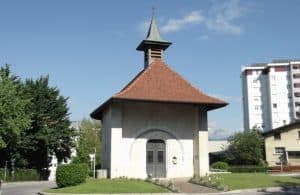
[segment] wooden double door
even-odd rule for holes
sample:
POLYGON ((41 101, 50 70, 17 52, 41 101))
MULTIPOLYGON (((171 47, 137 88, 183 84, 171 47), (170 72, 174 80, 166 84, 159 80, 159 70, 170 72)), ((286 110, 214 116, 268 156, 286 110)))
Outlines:
POLYGON ((146 147, 146 163, 147 175, 150 177, 159 178, 166 177, 166 149, 165 142, 162 140, 154 139, 148 141, 146 147))

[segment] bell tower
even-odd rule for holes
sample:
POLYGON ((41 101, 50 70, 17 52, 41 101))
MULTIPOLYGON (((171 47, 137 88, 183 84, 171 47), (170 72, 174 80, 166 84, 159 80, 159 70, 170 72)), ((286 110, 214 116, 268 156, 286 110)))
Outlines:
POLYGON ((147 35, 146 39, 145 39, 140 43, 136 49, 136 50, 145 52, 144 53, 144 68, 147 68, 153 61, 158 60, 163 61, 163 53, 172 43, 165 40, 160 36, 159 30, 157 26, 154 14, 152 14, 152 16, 150 26, 147 35))

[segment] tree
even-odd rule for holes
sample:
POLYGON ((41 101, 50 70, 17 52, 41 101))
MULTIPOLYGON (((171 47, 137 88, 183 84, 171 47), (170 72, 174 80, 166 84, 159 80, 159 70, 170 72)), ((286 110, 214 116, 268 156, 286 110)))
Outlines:
POLYGON ((229 144, 228 149, 226 152, 226 157, 228 162, 235 165, 257 165, 262 161, 264 154, 264 140, 260 133, 256 131, 248 131, 250 132, 237 133, 230 137, 229 138, 229 144))
POLYGON ((87 119, 84 118, 80 123, 79 138, 77 148, 77 160, 83 163, 89 163, 89 154, 94 153, 96 147, 96 164, 99 164, 100 162, 101 139, 101 124, 99 121, 87 119))
POLYGON ((59 90, 55 87, 49 87, 49 76, 41 77, 35 81, 31 79, 26 80, 24 93, 26 97, 30 98, 32 103, 28 109, 32 112, 31 123, 30 127, 21 132, 21 138, 18 147, 17 157, 20 157, 19 163, 26 163, 22 166, 36 168, 41 171, 47 168, 49 164, 51 154, 55 154, 60 162, 71 156, 71 149, 74 145, 73 141, 74 131, 70 126, 69 113, 67 105, 67 98, 61 96, 59 90))
POLYGON ((0 68, 0 150, 4 148, 7 152, 10 149, 15 149, 16 144, 19 139, 19 136, 22 131, 30 126, 30 114, 26 112, 27 107, 30 106, 30 99, 23 96, 24 87, 20 81, 19 78, 11 74, 10 70, 10 66, 6 64, 5 66, 0 68))

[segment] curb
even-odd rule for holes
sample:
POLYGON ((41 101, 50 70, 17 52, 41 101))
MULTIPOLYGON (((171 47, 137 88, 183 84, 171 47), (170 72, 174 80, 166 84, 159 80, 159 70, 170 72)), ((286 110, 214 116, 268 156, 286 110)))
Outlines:
POLYGON ((178 195, 183 193, 101 193, 103 194, 99 193, 95 194, 96 193, 83 194, 75 193, 77 194, 67 193, 53 193, 41 192, 36 193, 39 195, 129 195, 127 194, 134 195, 178 195))

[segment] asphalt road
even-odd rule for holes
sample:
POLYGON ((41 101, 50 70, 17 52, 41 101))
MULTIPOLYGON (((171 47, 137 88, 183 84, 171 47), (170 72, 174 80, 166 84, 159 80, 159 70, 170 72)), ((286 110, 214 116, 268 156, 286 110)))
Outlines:
POLYGON ((56 186, 55 182, 44 181, 40 181, 38 182, 23 182, 7 183, 3 184, 2 188, 0 191, 2 190, 2 194, 0 192, 0 195, 35 195, 39 192, 45 189, 54 187, 56 186))

